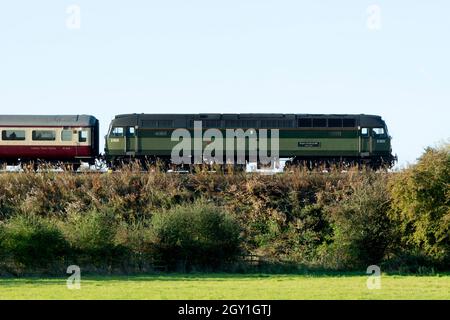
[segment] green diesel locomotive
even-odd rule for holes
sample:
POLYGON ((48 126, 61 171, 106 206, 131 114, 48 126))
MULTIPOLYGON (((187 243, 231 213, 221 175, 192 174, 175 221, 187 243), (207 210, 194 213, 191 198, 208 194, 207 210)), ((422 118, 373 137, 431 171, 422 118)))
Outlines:
MULTIPOLYGON (((339 164, 351 165, 360 164, 375 168, 384 167, 392 167, 395 163, 397 157, 392 154, 391 139, 385 122, 380 116, 372 115, 332 114, 328 115, 316 114, 125 114, 116 116, 111 123, 106 139, 105 150, 105 156, 110 163, 126 162, 131 160, 152 161, 159 159, 170 164, 173 149, 179 143, 179 139, 174 139, 173 134, 176 129, 184 129, 194 137, 196 130, 201 132, 202 136, 208 129, 215 129, 221 132, 225 138, 229 130, 244 130, 247 134, 267 129, 269 141, 275 129, 278 133, 277 158, 289 158, 289 163, 302 163, 308 166, 339 164), (201 123, 201 129, 194 127, 201 123)), ((212 139, 202 139, 201 149, 205 149, 212 139)), ((193 142, 189 157, 194 157, 195 147, 193 142)), ((268 154, 275 154, 268 143, 268 154)), ((248 151, 250 141, 245 141, 245 147, 248 151)), ((227 147, 224 138, 224 151, 227 147)))

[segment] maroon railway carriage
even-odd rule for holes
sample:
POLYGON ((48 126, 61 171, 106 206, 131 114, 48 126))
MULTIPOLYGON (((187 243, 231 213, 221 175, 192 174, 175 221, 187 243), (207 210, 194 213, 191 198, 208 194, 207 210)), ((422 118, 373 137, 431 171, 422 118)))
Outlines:
POLYGON ((99 122, 95 117, 88 115, 0 115, 0 162, 12 164, 13 163, 34 161, 32 162, 62 162, 75 165, 79 165, 81 161, 94 163, 96 158, 99 154, 99 122))

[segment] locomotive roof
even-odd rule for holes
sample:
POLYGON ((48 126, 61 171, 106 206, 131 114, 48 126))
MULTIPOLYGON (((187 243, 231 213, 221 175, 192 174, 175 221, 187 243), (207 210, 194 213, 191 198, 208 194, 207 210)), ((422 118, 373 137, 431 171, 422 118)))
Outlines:
POLYGON ((13 125, 22 126, 94 126, 98 120, 94 116, 88 115, 0 115, 0 126, 2 125, 15 126, 13 125))
POLYGON ((369 127, 382 126, 385 124, 381 117, 377 115, 355 114, 292 114, 270 113, 245 113, 221 114, 217 113, 199 114, 145 114, 143 113, 139 114, 133 113, 135 114, 125 114, 117 115, 113 121, 113 125, 122 126, 133 126, 139 124, 143 120, 164 120, 162 119, 172 120, 176 119, 183 120, 193 119, 198 120, 223 120, 246 119, 280 119, 293 120, 301 118, 342 118, 355 119, 360 126, 365 126, 369 127))

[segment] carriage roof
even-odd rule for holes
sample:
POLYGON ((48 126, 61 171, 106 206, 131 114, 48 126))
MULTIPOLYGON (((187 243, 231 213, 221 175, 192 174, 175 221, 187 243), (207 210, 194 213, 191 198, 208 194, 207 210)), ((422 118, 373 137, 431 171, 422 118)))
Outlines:
POLYGON ((98 120, 94 116, 88 115, 0 115, 0 126, 94 126, 98 120))

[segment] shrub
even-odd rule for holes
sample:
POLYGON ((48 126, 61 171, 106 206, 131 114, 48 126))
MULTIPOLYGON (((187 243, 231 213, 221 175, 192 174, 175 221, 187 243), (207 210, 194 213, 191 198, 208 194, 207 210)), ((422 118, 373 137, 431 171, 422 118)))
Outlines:
POLYGON ((123 264, 126 270, 135 270, 139 272, 144 272, 153 269, 153 262, 151 236, 151 230, 149 225, 149 221, 145 220, 134 222, 127 222, 123 221, 119 224, 116 237, 116 243, 124 248, 127 248, 128 254, 126 263, 123 264))
POLYGON ((292 245, 292 249, 301 250, 301 262, 311 262, 317 255, 317 250, 320 245, 330 242, 333 231, 329 221, 328 220, 326 214, 322 205, 315 204, 313 205, 307 205, 299 211, 295 213, 296 217, 291 227, 295 227, 296 235, 297 245, 292 245))
POLYGON ((415 251, 422 252, 430 258, 444 264, 450 262, 450 144, 439 148, 428 148, 419 160, 417 164, 397 174, 390 184, 393 201, 391 214, 398 228, 398 234, 402 241, 404 247, 415 251))
POLYGON ((328 205, 327 209, 333 229, 333 242, 329 245, 325 246, 328 252, 322 248, 329 259, 326 263, 332 267, 352 269, 365 268, 370 265, 380 263, 385 256, 386 250, 391 243, 393 238, 392 223, 389 218, 388 213, 390 206, 390 198, 386 188, 387 178, 383 174, 368 173, 360 181, 352 185, 350 190, 341 196, 342 198, 328 205))
POLYGON ((25 267, 36 268, 40 268, 45 267, 63 258, 67 253, 68 245, 60 231, 57 227, 48 220, 34 215, 23 215, 21 216, 15 216, 9 219, 0 230, 0 246, 3 257, 6 261, 11 260, 25 267))
POLYGON ((314 260, 317 254, 317 249, 322 243, 327 242, 333 232, 326 218, 321 205, 314 205, 307 205, 302 208, 297 206, 291 213, 291 220, 285 224, 281 224, 275 220, 270 220, 267 222, 260 222, 263 227, 254 238, 257 245, 256 252, 260 255, 264 256, 264 259, 272 262, 294 263, 309 263, 314 260))
POLYGON ((413 250, 408 251, 400 252, 386 260, 380 265, 381 269, 387 272, 392 271, 402 273, 409 273, 424 274, 434 273, 438 266, 436 264, 430 257, 426 255, 422 252, 418 252, 413 250))
POLYGON ((239 252, 239 229, 235 221, 219 207, 201 200, 199 200, 193 203, 177 206, 171 209, 154 214, 151 222, 152 226, 153 242, 155 255, 164 263, 173 268, 177 266, 187 270, 193 267, 204 267, 219 268, 222 264, 234 259, 239 252))
POLYGON ((70 244, 72 251, 72 259, 81 264, 108 266, 121 259, 125 253, 124 247, 116 243, 115 239, 118 226, 118 224, 112 213, 108 211, 101 212, 97 211, 90 211, 85 213, 70 213, 65 221, 60 224, 65 236, 70 244))
POLYGON ((3 248, 5 237, 5 229, 3 221, 0 221, 0 268, 2 262, 5 261, 6 257, 6 253, 4 247, 3 248))

